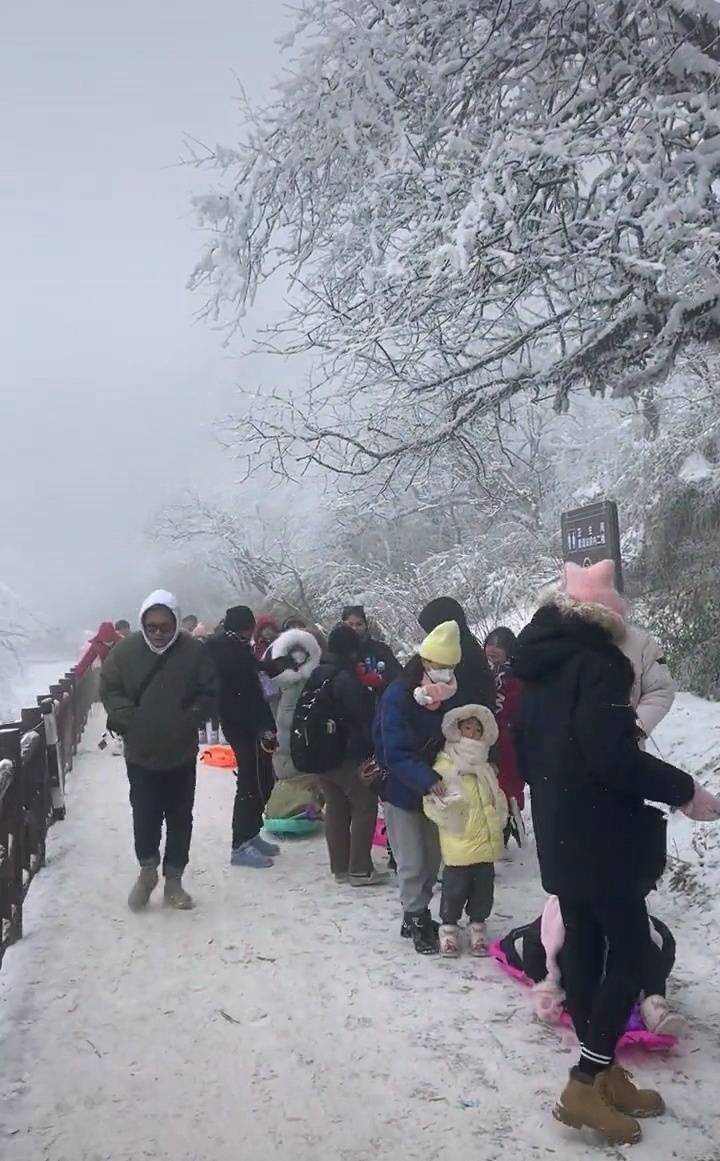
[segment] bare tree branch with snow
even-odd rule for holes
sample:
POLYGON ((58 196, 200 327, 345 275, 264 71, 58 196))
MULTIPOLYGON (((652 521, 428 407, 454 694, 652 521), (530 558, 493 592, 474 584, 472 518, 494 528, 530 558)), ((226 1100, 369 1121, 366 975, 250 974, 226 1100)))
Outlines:
POLYGON ((411 0, 304 0, 290 43, 295 59, 269 108, 247 111, 247 129, 240 147, 213 151, 221 185, 197 204, 211 239, 192 281, 207 292, 207 314, 237 326, 265 282, 279 270, 290 282, 289 314, 265 335, 266 348, 315 356, 314 381, 290 400, 270 392, 250 430, 252 451, 277 468, 315 463, 349 475, 392 472, 400 459, 422 470, 428 454, 460 437, 473 421, 520 393, 552 398, 562 411, 573 388, 633 395, 668 377, 679 350, 715 339, 720 331, 720 204, 720 4, 712 0, 440 0, 418 4, 411 0))

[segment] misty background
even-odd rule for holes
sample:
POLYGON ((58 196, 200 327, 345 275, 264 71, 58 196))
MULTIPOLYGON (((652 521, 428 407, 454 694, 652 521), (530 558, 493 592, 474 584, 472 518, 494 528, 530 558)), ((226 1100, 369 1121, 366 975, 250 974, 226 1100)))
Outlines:
POLYGON ((275 39, 285 28, 288 10, 279 0, 251 3, 131 0, 121 7, 76 0, 60 6, 47 0, 30 0, 4 10, 0 55, 0 224, 4 272, 0 333, 3 355, 1 419, 4 438, 0 459, 2 580, 42 624, 92 628, 103 617, 133 616, 148 586, 160 580, 164 550, 147 537, 158 510, 185 489, 204 492, 234 483, 238 465, 218 443, 215 420, 236 408, 239 385, 263 378, 266 369, 223 348, 221 335, 197 316, 203 299, 185 289, 203 240, 190 204, 192 194, 208 188, 208 175, 177 163, 188 154, 186 136, 205 143, 236 140, 239 117, 236 100, 241 83, 253 100, 264 99, 280 61, 275 39))
MULTIPOLYGON (((538 392, 510 389, 507 403, 468 419, 451 439, 447 419, 464 395, 462 358, 452 390, 426 380, 435 359, 503 342, 504 331, 481 322, 496 317, 495 292, 473 284, 475 230, 455 229, 477 210, 478 173, 490 184, 514 162, 513 103, 498 107, 508 130, 496 135, 510 153, 497 160, 479 132, 456 157, 454 110, 464 108, 462 71, 446 71, 445 60, 468 33, 461 5, 448 24, 442 5, 419 6, 398 23, 389 8, 382 28, 333 3, 315 8, 320 25, 283 58, 278 44, 296 15, 282 3, 131 3, 121 11, 75 0, 61 10, 42 0, 5 14, 0 56, 1 214, 5 268, 2 326, 2 567, 0 571, 0 651, 12 625, 30 634, 60 625, 73 645, 52 656, 70 662, 84 631, 105 618, 134 618, 149 588, 173 587, 185 608, 210 621, 233 598, 330 626, 345 603, 364 601, 380 631, 403 652, 417 641, 417 609, 440 592, 459 598, 478 634, 500 623, 523 625, 543 585, 560 575, 560 512, 606 496, 619 502, 626 584, 635 616, 661 639, 682 687, 720 697, 720 608, 715 590, 720 528, 720 415, 714 390, 720 364, 716 343, 688 328, 668 374, 612 401, 613 388, 654 358, 645 331, 607 351, 591 395, 580 381, 558 401, 554 377, 538 392), (289 338, 280 321, 289 312, 291 345, 306 343, 303 356, 244 355, 260 325, 278 346, 289 338), (208 297, 226 324, 237 321, 258 281, 259 301, 230 340, 200 316, 208 297), (426 161, 409 187, 396 134, 414 142, 420 132, 426 161), (414 49, 432 44, 432 65, 418 88, 414 49), (242 85, 257 115, 249 140, 238 98, 242 85), (185 287, 202 258, 206 279, 194 294, 185 287), (439 174, 448 197, 439 216, 434 198, 439 174), (194 152, 210 162, 199 168, 180 163, 194 152), (397 220, 417 223, 411 245, 397 220), (407 267, 435 275, 402 281, 407 267)), ((649 270, 666 270, 677 301, 709 281, 708 302, 715 303, 712 230, 715 207, 675 189, 674 147, 658 149, 660 186, 684 195, 684 218, 656 226, 670 194, 648 210, 649 270)), ((575 282, 595 269, 596 254, 566 253, 570 281, 556 291, 569 311, 565 343, 586 332, 575 282)), ((641 146, 619 124, 611 148, 633 175, 634 189, 648 192, 641 146)), ((478 57, 473 116, 484 131, 492 73, 478 57)), ((509 308, 505 321, 531 361, 537 356, 529 327, 509 308)), ((567 194, 581 223, 584 211, 576 194, 588 177, 580 162, 567 194)), ((539 279, 555 288, 555 258, 539 247, 539 279)), ((651 101, 638 59, 635 99, 644 116, 651 101)), ((611 254, 602 257, 605 290, 614 290, 618 267, 611 254)), ((555 230, 553 201, 542 210, 548 237, 565 236, 555 230)), ((561 359, 563 345, 548 343, 539 352, 561 359)), ((626 289, 633 303, 639 292, 629 268, 626 289)), ((504 204, 508 229, 525 228, 504 204)), ((592 133, 577 154, 596 152, 592 133)), ((514 273, 503 292, 512 305, 514 273)))

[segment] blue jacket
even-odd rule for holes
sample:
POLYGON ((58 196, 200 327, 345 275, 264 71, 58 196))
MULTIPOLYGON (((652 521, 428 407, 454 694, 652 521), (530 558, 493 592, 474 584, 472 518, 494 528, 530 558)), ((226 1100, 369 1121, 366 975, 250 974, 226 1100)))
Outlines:
POLYGON ((432 767, 437 755, 443 744, 442 725, 444 714, 458 703, 457 697, 445 703, 435 712, 418 705, 411 692, 401 681, 396 680, 387 689, 379 705, 374 724, 375 761, 388 773, 382 796, 383 800, 399 808, 414 812, 422 810, 422 798, 439 779, 432 767))

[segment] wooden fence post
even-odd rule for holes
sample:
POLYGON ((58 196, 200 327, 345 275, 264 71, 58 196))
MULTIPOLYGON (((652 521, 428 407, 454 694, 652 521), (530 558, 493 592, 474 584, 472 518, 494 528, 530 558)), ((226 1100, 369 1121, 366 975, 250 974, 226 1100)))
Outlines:
POLYGON ((65 779, 63 766, 59 755, 57 722, 54 702, 51 697, 39 698, 39 707, 44 719, 49 784, 52 807, 53 821, 63 820, 66 816, 65 789, 65 779))
POLYGON ((24 893, 23 879, 25 830, 21 780, 22 772, 21 743, 21 730, 16 726, 0 727, 0 962, 7 947, 22 937, 23 925, 22 913, 24 893))

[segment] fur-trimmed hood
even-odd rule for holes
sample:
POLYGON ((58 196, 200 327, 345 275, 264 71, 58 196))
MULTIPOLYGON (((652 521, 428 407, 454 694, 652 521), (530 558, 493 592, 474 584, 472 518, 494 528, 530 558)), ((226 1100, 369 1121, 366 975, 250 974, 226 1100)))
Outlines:
POLYGON ((277 689, 281 690, 300 683, 305 683, 320 663, 321 657, 321 648, 315 637, 307 631, 299 629, 292 629, 284 632, 274 641, 269 651, 269 656, 274 659, 290 655, 295 649, 304 651, 308 656, 308 660, 297 670, 287 670, 275 677, 273 682, 277 689))
POLYGON ((576 602, 564 594, 555 592, 546 599, 529 624, 520 635, 513 665, 513 673, 521 680, 527 682, 540 681, 564 666, 581 651, 610 654, 627 668, 628 694, 634 679, 631 664, 623 657, 619 647, 626 633, 626 626, 621 618, 603 606, 576 602))
POLYGON ((604 629, 614 642, 618 645, 624 638, 627 631, 625 620, 621 616, 605 606, 595 603, 579 601, 569 596, 561 590, 556 589, 546 593, 542 601, 541 607, 549 607, 554 606, 562 613, 569 617, 575 616, 581 620, 604 629))
POLYGON ((483 728, 483 743, 489 750, 498 741, 498 727, 493 713, 485 706, 469 704, 458 707, 447 712, 443 717, 442 726, 443 735, 449 743, 459 743, 462 739, 459 728, 460 722, 470 718, 475 718, 480 721, 483 728))

